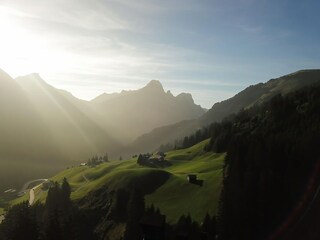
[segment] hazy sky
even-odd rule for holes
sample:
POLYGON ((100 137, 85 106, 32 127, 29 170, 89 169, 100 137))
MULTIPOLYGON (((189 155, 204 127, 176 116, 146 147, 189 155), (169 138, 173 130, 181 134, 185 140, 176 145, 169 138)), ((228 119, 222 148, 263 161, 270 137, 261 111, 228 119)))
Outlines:
POLYGON ((6 1, 0 0, 0 67, 14 77, 34 72, 38 72, 48 82, 56 87, 66 89, 79 98, 90 99, 104 92, 112 92, 124 89, 139 89, 152 79, 160 80, 166 90, 170 89, 175 94, 183 91, 192 93, 196 103, 208 108, 215 102, 231 96, 251 84, 265 81, 303 68, 320 68, 320 1, 282 0, 153 0, 106 0, 102 1, 74 0, 12 0, 6 1))

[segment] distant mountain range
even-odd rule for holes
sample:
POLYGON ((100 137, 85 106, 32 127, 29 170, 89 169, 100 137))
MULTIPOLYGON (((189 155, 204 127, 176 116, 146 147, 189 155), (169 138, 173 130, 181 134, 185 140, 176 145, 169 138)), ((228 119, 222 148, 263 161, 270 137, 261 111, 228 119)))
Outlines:
POLYGON ((207 111, 194 103, 191 94, 185 93, 174 96, 169 91, 165 92, 160 82, 153 80, 141 89, 110 94, 103 94, 90 101, 80 100, 65 91, 54 88, 45 82, 37 73, 14 79, 4 72, 0 70, 0 113, 1 117, 0 132, 0 182, 20 183, 25 180, 37 177, 45 177, 74 162, 86 161, 88 157, 108 153, 110 158, 126 157, 136 154, 155 151, 162 144, 171 143, 193 133, 198 129, 223 119, 231 114, 237 113, 241 109, 264 103, 277 94, 286 94, 306 86, 320 82, 320 70, 303 70, 263 83, 250 86, 229 99, 215 104, 207 111))
POLYGON ((248 87, 234 96, 224 101, 216 103, 207 112, 197 119, 193 120, 188 120, 154 129, 150 132, 139 137, 132 143, 128 151, 129 153, 138 152, 143 152, 146 148, 150 151, 158 149, 161 144, 173 143, 173 142, 193 133, 198 129, 207 126, 212 123, 220 121, 231 114, 235 114, 242 109, 250 107, 256 104, 261 104, 269 100, 274 96, 278 94, 286 94, 297 90, 305 86, 312 85, 320 82, 320 70, 315 69, 313 70, 302 70, 274 79, 272 79, 265 83, 261 83, 254 85, 248 87))
POLYGON ((170 91, 165 92, 160 82, 155 80, 152 80, 144 87, 138 90, 130 91, 123 91, 120 93, 108 94, 104 93, 91 101, 95 106, 98 112, 103 113, 104 115, 103 119, 116 130, 118 137, 125 139, 127 144, 142 134, 149 132, 155 128, 155 126, 162 126, 176 123, 182 120, 191 119, 195 119, 203 115, 205 111, 198 104, 196 106, 190 93, 182 93, 177 96, 173 96, 170 91))
POLYGON ((44 177, 76 161, 86 161, 90 156, 108 153, 110 157, 119 157, 123 148, 137 137, 158 127, 178 122, 185 119, 195 119, 201 116, 205 111, 200 106, 195 104, 190 94, 183 93, 175 97, 169 92, 165 92, 160 82, 154 80, 142 89, 130 91, 110 95, 104 94, 89 102, 80 100, 63 90, 56 89, 45 82, 37 73, 14 79, 1 70, 0 75, 0 113, 1 117, 0 132, 0 182, 14 182, 19 183, 23 180, 38 177, 44 177))

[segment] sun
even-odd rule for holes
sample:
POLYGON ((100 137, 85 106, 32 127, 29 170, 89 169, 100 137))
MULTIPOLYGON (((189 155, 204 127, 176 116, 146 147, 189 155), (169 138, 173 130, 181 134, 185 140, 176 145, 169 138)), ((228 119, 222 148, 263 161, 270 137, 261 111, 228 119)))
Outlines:
POLYGON ((54 58, 53 49, 50 48, 47 42, 38 35, 29 30, 28 26, 21 24, 22 17, 26 17, 24 14, 13 9, 0 6, 0 29, 1 33, 0 44, 0 67, 14 77, 31 73, 32 72, 47 71, 54 66, 54 58), (49 62, 48 59, 52 59, 49 62))

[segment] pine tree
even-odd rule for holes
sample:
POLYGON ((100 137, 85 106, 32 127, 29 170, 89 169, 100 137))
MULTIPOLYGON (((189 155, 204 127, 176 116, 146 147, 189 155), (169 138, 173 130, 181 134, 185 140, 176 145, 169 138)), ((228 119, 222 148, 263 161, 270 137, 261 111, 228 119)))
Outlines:
POLYGON ((59 197, 60 189, 59 185, 56 181, 54 184, 54 185, 49 188, 47 196, 45 205, 48 212, 51 213, 55 211, 58 208, 58 204, 60 196, 59 197))
POLYGON ((61 196, 60 203, 62 212, 65 212, 66 216, 68 211, 71 206, 71 201, 70 197, 71 193, 71 188, 66 178, 64 178, 61 187, 61 196))
POLYGON ((53 211, 55 212, 50 213, 47 226, 45 230, 45 239, 48 240, 57 240, 57 239, 61 240, 65 239, 63 237, 62 230, 60 225, 58 212, 57 209, 53 211))
POLYGON ((107 151, 104 157, 103 156, 103 161, 106 162, 110 161, 109 160, 107 151))
POLYGON ((134 189, 132 193, 131 194, 128 204, 128 219, 126 229, 124 236, 124 240, 140 240, 142 237, 142 231, 140 225, 140 221, 145 211, 145 204, 143 196, 140 190, 134 189))
POLYGON ((28 239, 33 239, 38 240, 38 231, 37 224, 35 216, 31 210, 28 202, 27 201, 20 204, 16 205, 9 209, 5 217, 5 219, 1 225, 0 231, 1 231, 0 237, 3 239, 13 240, 28 239))

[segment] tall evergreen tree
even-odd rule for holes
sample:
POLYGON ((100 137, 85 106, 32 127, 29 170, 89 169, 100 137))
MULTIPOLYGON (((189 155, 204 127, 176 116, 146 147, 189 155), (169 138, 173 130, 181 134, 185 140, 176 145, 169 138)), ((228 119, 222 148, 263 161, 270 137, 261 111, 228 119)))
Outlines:
POLYGON ((61 207, 63 211, 67 211, 70 207, 71 205, 71 201, 70 197, 71 193, 71 188, 66 178, 64 178, 61 187, 61 198, 60 203, 61 201, 61 207))
POLYGON ((58 211, 57 209, 53 211, 55 212, 50 213, 49 217, 48 218, 48 222, 45 231, 45 239, 48 240, 55 240, 60 239, 58 240, 63 240, 65 239, 61 228, 59 218, 58 211))
POLYGON ((108 155, 107 151, 103 158, 104 163, 105 162, 108 162, 109 160, 108 155))
POLYGON ((130 197, 128 204, 128 219, 126 229, 124 236, 124 240, 140 240, 142 237, 142 231, 140 225, 140 221, 145 211, 145 205, 144 198, 140 190, 136 189, 134 189, 131 194, 130 197))
POLYGON ((48 192, 45 205, 46 205, 46 208, 49 213, 53 213, 58 207, 58 203, 60 198, 60 187, 58 183, 56 182, 49 188, 48 192))
POLYGON ((38 231, 37 224, 35 216, 31 210, 28 202, 27 201, 20 204, 16 205, 9 209, 2 224, 1 223, 0 232, 1 230, 0 237, 4 240, 14 240, 29 239, 33 239, 38 240, 38 231))

